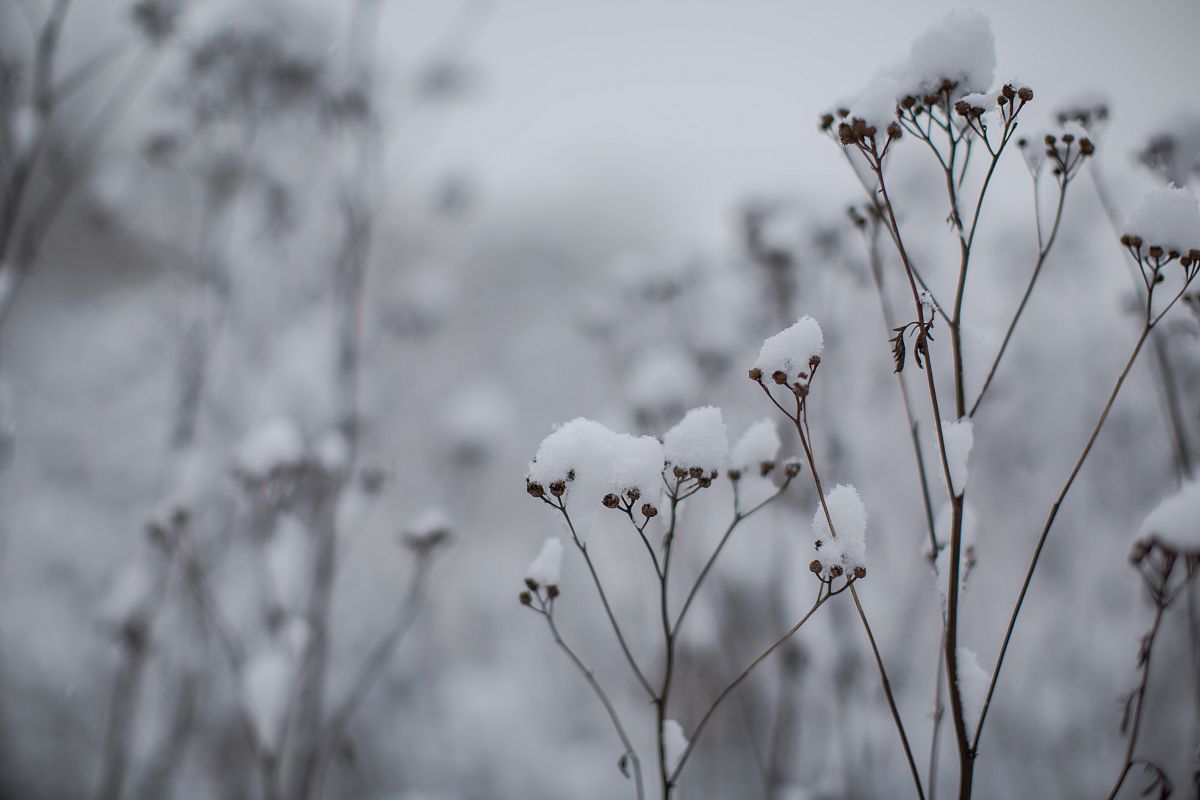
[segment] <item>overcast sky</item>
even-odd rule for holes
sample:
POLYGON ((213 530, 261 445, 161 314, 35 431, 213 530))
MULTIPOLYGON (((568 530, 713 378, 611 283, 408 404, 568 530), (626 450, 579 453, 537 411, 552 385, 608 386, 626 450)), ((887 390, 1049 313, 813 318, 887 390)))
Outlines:
MULTIPOLYGON (((820 3, 797 0, 603 0, 496 0, 470 49, 471 60, 484 69, 484 89, 466 109, 438 127, 436 143, 417 150, 422 169, 460 164, 477 172, 493 208, 553 196, 556 207, 570 207, 584 195, 611 208, 627 198, 668 208, 682 231, 703 238, 726 221, 732 199, 752 190, 798 191, 839 200, 852 194, 849 174, 814 125, 818 115, 830 102, 857 89, 883 64, 903 54, 912 38, 958 3, 928 0, 917 3, 886 2, 820 3)), ((1194 37, 1200 29, 1200 1, 1069 0, 1006 0, 971 4, 990 17, 997 42, 998 80, 1018 76, 1038 93, 1027 124, 1034 123, 1060 101, 1084 90, 1099 90, 1112 99, 1115 117, 1106 138, 1109 155, 1127 162, 1130 149, 1174 107, 1200 104, 1194 85, 1194 37)), ((453 15, 456 3, 416 3, 385 4, 384 48, 402 60, 424 52, 453 15)))

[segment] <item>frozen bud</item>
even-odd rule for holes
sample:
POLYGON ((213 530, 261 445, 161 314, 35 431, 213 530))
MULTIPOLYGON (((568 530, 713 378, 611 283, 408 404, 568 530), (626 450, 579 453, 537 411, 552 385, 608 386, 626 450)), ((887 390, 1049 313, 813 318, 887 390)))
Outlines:
POLYGON ((712 483, 712 479, 708 477, 699 477, 698 480, 698 485, 702 488, 706 488, 710 487, 712 483))
POLYGON ((819 355, 812 355, 809 360, 809 365, 811 369, 814 369, 820 365, 821 359, 819 355))
POLYGON ((547 587, 547 596, 551 599, 555 599, 560 595, 560 591, 558 585, 551 585, 547 587))
POLYGON ((775 462, 771 461, 764 461, 759 463, 760 476, 765 477, 771 473, 775 467, 775 462))
POLYGON ((830 576, 835 578, 840 577, 843 573, 843 568, 837 564, 833 564, 829 570, 830 576))
POLYGON ((519 600, 522 605, 526 606, 530 606, 532 603, 532 594, 528 591, 522 591, 519 595, 519 600))
POLYGON ((1151 257, 1156 259, 1161 258, 1164 252, 1162 247, 1158 245, 1152 245, 1149 249, 1149 254, 1151 257))
POLYGON ((886 131, 889 139, 899 139, 902 135, 902 127, 896 122, 892 122, 887 126, 886 131))
POLYGON ((917 98, 911 95, 905 95, 900 101, 900 106, 905 109, 911 109, 917 102, 917 98))
POLYGON ((636 502, 640 498, 641 494, 640 489, 634 487, 627 490, 625 494, 628 499, 632 502, 636 502))
POLYGON ((681 479, 686 477, 687 473, 682 467, 678 466, 674 466, 672 470, 674 477, 681 479))
POLYGON ((966 117, 970 115, 972 107, 966 101, 961 100, 955 103, 954 110, 959 116, 966 117))
POLYGON ((544 494, 544 489, 541 484, 533 481, 527 481, 527 491, 533 498, 541 498, 544 494))
POLYGON ((1088 138, 1084 138, 1080 140, 1080 152, 1085 156, 1092 156, 1095 151, 1095 147, 1092 141, 1088 138))
POLYGON ((688 471, 689 477, 695 479, 699 479, 703 477, 703 470, 699 467, 690 467, 688 471))
POLYGON ((1053 148, 1057 141, 1057 137, 1053 134, 1046 134, 1044 138, 1044 142, 1047 146, 1053 148))
POLYGON ((787 374, 780 370, 777 370, 772 373, 772 379, 775 383, 779 385, 783 385, 787 383, 787 374))
POLYGON ((531 591, 536 591, 539 587, 538 582, 532 578, 527 577, 524 581, 527 588, 531 591))
POLYGON ((790 478, 796 477, 801 472, 801 463, 797 460, 792 459, 786 462, 784 467, 785 475, 790 478))
POLYGON ((813 560, 809 566, 810 571, 815 574, 819 574, 821 572, 822 568, 821 562, 818 560, 813 560))
POLYGON ((762 377, 762 372, 760 368, 754 367, 749 370, 748 375, 751 380, 756 381, 761 381, 762 377))
POLYGON ((834 114, 824 113, 820 119, 820 130, 825 131, 830 130, 835 120, 834 114))
POLYGON ((741 479, 741 471, 738 469, 727 469, 727 475, 730 480, 735 482, 741 479))
POLYGON ((607 493, 602 499, 602 503, 606 508, 613 509, 617 508, 619 504, 619 499, 617 495, 612 493, 607 493))
POLYGON ((1016 93, 1012 85, 1010 84, 1005 84, 1001 89, 1001 96, 1009 100, 1013 99, 1016 93))
POLYGON ((866 568, 860 565, 855 567, 853 571, 853 574, 856 579, 861 579, 865 577, 866 573, 866 568))
POLYGON ((641 508, 641 513, 647 518, 651 518, 656 516, 658 512, 654 506, 648 503, 644 503, 641 508))
POLYGON ((565 494, 566 488, 565 483, 561 480, 550 483, 550 492, 554 497, 559 498, 565 494))
POLYGON ((1033 98, 1033 91, 1028 87, 1021 87, 1017 92, 1018 98, 1024 102, 1030 102, 1033 98))

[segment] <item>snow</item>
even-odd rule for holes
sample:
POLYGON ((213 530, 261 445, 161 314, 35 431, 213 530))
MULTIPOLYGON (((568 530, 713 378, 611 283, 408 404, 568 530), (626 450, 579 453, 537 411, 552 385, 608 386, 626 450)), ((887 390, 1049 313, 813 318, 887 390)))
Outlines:
MULTIPOLYGON (((946 460, 949 466, 954 496, 963 494, 968 477, 968 460, 973 444, 973 424, 971 420, 964 418, 955 422, 942 421, 942 438, 945 444, 946 460)), ((939 474, 945 479, 945 471, 939 458, 939 474)))
POLYGON ((1138 532, 1138 540, 1144 540, 1154 536, 1164 544, 1181 552, 1192 553, 1200 553, 1200 479, 1188 482, 1176 493, 1165 499, 1147 515, 1138 532))
POLYGON ((765 381, 777 372, 781 372, 786 375, 789 382, 808 381, 811 359, 820 355, 823 347, 823 336, 819 325, 812 317, 804 316, 790 327, 764 341, 754 365, 762 374, 765 381), (801 381, 800 374, 807 376, 801 381))
POLYGON ((284 417, 275 417, 251 430, 238 449, 235 460, 239 470, 247 475, 255 477, 266 477, 276 470, 297 464, 303 460, 305 450, 303 437, 295 423, 284 417))
POLYGON ((1140 237, 1145 248, 1156 245, 1165 249, 1186 253, 1192 249, 1200 249, 1200 207, 1194 194, 1189 189, 1171 186, 1158 188, 1149 192, 1129 219, 1123 230, 1128 235, 1140 237))
POLYGON ((266 566, 277 601, 283 609, 298 610, 302 607, 307 587, 309 574, 309 533, 303 522, 295 515, 290 513, 281 515, 265 547, 266 566))
POLYGON ((533 582, 538 586, 558 586, 560 581, 562 560, 564 550, 562 541, 559 537, 553 536, 547 538, 538 554, 528 566, 526 572, 526 579, 533 582))
POLYGON ((268 646, 254 655, 248 662, 242 675, 242 690, 245 704, 259 742, 269 751, 274 752, 278 746, 284 718, 289 702, 293 673, 292 660, 285 650, 272 646, 268 646))
POLYGON ((896 103, 905 96, 920 96, 936 92, 944 79, 956 83, 953 98, 978 95, 987 92, 992 86, 996 61, 993 37, 988 19, 976 11, 953 11, 925 31, 913 41, 907 57, 880 71, 848 105, 851 119, 860 119, 877 128, 877 137, 896 118, 896 103))
POLYGON ((866 509, 856 489, 852 486, 839 484, 826 496, 824 508, 819 505, 814 515, 812 526, 815 539, 815 560, 820 562, 823 574, 827 576, 834 565, 840 566, 845 573, 852 573, 858 567, 866 568, 865 534, 868 516, 866 509), (826 506, 834 528, 832 532, 825 511, 826 506))
POLYGON ((777 459, 781 444, 774 421, 768 418, 759 421, 750 426, 733 446, 729 461, 729 468, 739 470, 748 475, 761 473, 762 464, 773 464, 777 459))
POLYGON ((635 488, 645 499, 661 486, 661 476, 664 463, 663 447, 655 438, 615 433, 599 422, 582 418, 577 418, 560 426, 541 443, 534 460, 530 463, 527 478, 549 492, 553 483, 561 481, 566 482, 566 494, 575 502, 596 507, 608 493, 624 494, 635 488))
POLYGON ((724 468, 728 457, 729 448, 726 429, 720 409, 710 406, 689 410, 681 421, 665 433, 663 443, 663 450, 666 463, 686 469, 699 468, 706 477, 724 468))
POLYGON ((413 545, 425 545, 432 544, 449 534, 452 528, 452 524, 448 516, 441 508, 431 507, 420 514, 408 525, 405 531, 405 537, 413 545))
POLYGON ((626 393, 636 408, 649 411, 657 411, 661 409, 677 409, 676 413, 696 398, 701 391, 702 377, 693 359, 679 349, 659 346, 642 353, 632 366, 626 385, 626 393))
POLYGON ((331 429, 321 435, 314 447, 316 459, 323 469, 329 472, 341 472, 348 468, 350 460, 350 446, 344 434, 336 429, 331 429))
POLYGON ((962 700, 964 717, 968 724, 968 730, 973 731, 981 715, 990 682, 990 676, 980 665, 977 655, 971 650, 965 647, 960 647, 957 655, 958 677, 958 685, 962 700))
POLYGON ((688 741, 681 726, 677 721, 669 719, 663 722, 664 758, 669 773, 677 767, 679 760, 688 747, 688 741))
POLYGON ((913 41, 908 58, 908 78, 922 92, 933 92, 944 78, 956 81, 958 93, 986 92, 993 84, 996 59, 993 34, 987 17, 975 10, 954 10, 930 27, 913 41))

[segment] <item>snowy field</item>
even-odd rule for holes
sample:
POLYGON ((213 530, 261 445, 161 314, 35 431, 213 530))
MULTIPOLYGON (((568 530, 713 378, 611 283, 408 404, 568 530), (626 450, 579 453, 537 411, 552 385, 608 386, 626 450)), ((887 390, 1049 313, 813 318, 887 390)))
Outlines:
POLYGON ((0 0, 0 798, 484 800, 1200 797, 1200 107, 1192 82, 1200 8, 1191 2, 940 3, 620 2, 348 0, 0 0))

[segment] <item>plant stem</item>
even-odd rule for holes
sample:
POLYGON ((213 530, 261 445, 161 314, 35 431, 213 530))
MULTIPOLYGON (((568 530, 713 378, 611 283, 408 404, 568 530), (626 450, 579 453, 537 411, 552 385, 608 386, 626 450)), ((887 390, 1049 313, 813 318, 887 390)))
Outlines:
POLYGON ((562 638, 553 619, 553 607, 551 603, 542 613, 546 620, 555 643, 568 657, 585 679, 587 683, 604 707, 625 750, 624 754, 632 765, 637 800, 644 800, 644 788, 640 761, 634 748, 612 703, 592 672, 562 638))
POLYGON ((901 741, 912 776, 918 797, 924 800, 925 796, 918 771, 906 733, 894 697, 886 670, 874 636, 855 588, 852 584, 849 588, 855 605, 865 630, 880 673, 882 686, 901 741))
POLYGON ((1135 696, 1136 709, 1121 771, 1107 799, 1114 800, 1118 793, 1134 763, 1133 755, 1139 736, 1150 672, 1152 651, 1166 606, 1163 602, 1157 602, 1154 619, 1148 636, 1144 654, 1144 661, 1141 666, 1141 677, 1135 696))
POLYGON ((1045 522, 1013 609, 992 676, 971 745, 971 753, 976 752, 1009 644, 1042 552, 1059 510, 1089 455, 1104 425, 1117 397, 1153 327, 1149 320, 1144 326, 1119 376, 1085 445, 1055 501, 1045 522))

